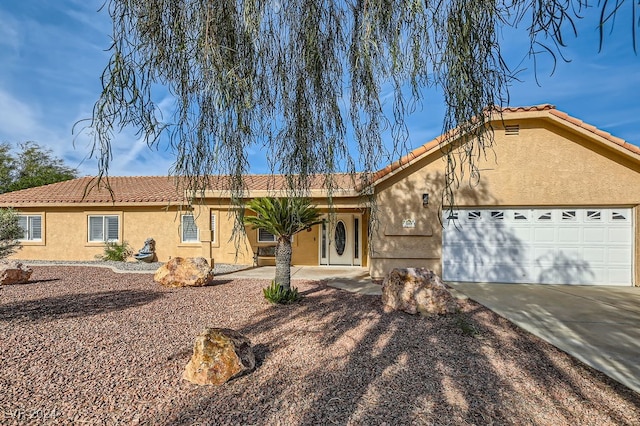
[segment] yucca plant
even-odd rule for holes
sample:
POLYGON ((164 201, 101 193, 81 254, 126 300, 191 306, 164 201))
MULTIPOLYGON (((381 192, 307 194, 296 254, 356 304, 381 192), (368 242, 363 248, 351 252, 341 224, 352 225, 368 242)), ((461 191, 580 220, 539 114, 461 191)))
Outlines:
POLYGON ((293 303, 301 299, 301 295, 299 294, 298 289, 294 287, 287 289, 280 285, 278 285, 275 280, 271 282, 271 285, 263 289, 263 294, 266 300, 272 303, 277 304, 288 304, 293 303))
POLYGON ((262 229, 274 235, 277 239, 275 254, 276 268, 275 281, 286 290, 290 290, 290 266, 292 254, 292 236, 314 225, 322 222, 320 219, 321 213, 316 207, 311 205, 310 200, 305 198, 284 198, 263 197, 253 199, 248 203, 247 208, 255 213, 255 216, 245 216, 244 221, 255 229, 262 229))

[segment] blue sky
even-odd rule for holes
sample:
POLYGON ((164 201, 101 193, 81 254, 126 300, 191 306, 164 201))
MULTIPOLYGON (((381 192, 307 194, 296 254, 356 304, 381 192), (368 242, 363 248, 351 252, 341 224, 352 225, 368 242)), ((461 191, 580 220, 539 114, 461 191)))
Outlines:
MULTIPOLYGON (((0 141, 15 143, 31 140, 49 148, 69 165, 78 168, 81 175, 95 175, 97 171, 96 161, 89 158, 90 146, 87 135, 75 136, 72 132, 73 123, 89 117, 100 92, 100 76, 108 58, 110 20, 106 12, 96 12, 104 0, 4 0, 0 4, 0 141)), ((551 62, 548 58, 540 64, 537 83, 533 73, 533 63, 525 58, 527 47, 522 33, 504 35, 503 52, 510 65, 525 68, 519 78, 524 81, 512 85, 510 104, 514 106, 550 103, 565 112, 640 147, 640 57, 633 52, 630 33, 630 14, 623 9, 614 32, 606 37, 603 51, 598 54, 597 12, 594 8, 578 26, 579 38, 567 38, 568 46, 564 52, 571 62, 558 61, 554 75, 550 76, 551 62)), ((166 175, 172 163, 171 152, 151 150, 131 130, 117 135, 114 141, 114 159, 110 171, 110 175, 166 175)), ((442 102, 437 93, 427 93, 423 109, 408 117, 411 149, 437 136, 441 132, 442 102)), ((268 172, 264 152, 251 152, 250 160, 253 173, 268 172)))

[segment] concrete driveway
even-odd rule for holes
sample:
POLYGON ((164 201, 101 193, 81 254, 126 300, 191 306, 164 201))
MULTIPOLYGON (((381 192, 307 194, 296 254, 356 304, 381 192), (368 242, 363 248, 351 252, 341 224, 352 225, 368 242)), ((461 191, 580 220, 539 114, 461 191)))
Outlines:
POLYGON ((455 289, 521 327, 634 390, 640 393, 640 287, 571 286, 519 284, 452 283, 448 283, 455 289))

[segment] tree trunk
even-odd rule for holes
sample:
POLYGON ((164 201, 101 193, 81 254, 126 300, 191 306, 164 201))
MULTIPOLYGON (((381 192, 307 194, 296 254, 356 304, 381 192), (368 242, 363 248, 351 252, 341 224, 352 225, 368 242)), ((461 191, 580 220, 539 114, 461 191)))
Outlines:
POLYGON ((290 282, 291 278, 290 271, 290 267, 292 254, 291 237, 280 237, 278 241, 275 253, 276 268, 275 277, 275 282, 287 290, 291 288, 290 282))

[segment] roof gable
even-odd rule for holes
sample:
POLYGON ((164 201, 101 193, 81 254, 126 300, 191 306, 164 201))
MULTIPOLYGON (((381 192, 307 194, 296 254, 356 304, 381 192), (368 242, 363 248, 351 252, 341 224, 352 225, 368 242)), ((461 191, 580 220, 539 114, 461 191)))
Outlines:
MULTIPOLYGON (((491 116, 490 121, 494 122, 518 119, 539 118, 551 120, 559 125, 581 133, 586 137, 590 137, 595 143, 607 145, 640 163, 640 148, 580 120, 558 110, 552 104, 541 104, 541 105, 522 107, 507 107, 496 110, 491 116)), ((420 146, 398 160, 375 173, 372 181, 377 184, 385 180, 396 173, 409 167, 428 155, 438 151, 443 143, 453 143, 454 139, 447 141, 455 130, 442 135, 420 146)))
MULTIPOLYGON (((132 176, 130 177, 109 177, 107 181, 111 191, 107 188, 106 181, 98 185, 95 177, 85 177, 4 194, 0 194, 0 206, 18 206, 22 207, 48 205, 91 204, 114 204, 161 205, 186 202, 185 192, 177 190, 175 178, 164 176, 132 176)), ((502 108, 491 117, 491 121, 537 118, 548 119, 559 125, 580 133, 595 142, 615 149, 640 163, 640 148, 556 109, 553 105, 544 104, 535 106, 502 108)), ((397 161, 374 173, 372 181, 376 185, 396 173, 409 167, 428 155, 438 151, 443 143, 455 130, 450 133, 442 135, 415 149, 397 161)), ((245 185, 248 192, 265 193, 272 191, 282 191, 288 186, 285 175, 245 175, 245 185)), ((357 191, 361 183, 359 175, 341 174, 330 175, 336 189, 348 190, 350 195, 357 191)), ((228 178, 224 176, 211 176, 209 182, 211 189, 215 191, 215 195, 206 195, 220 197, 228 190, 228 178)), ((325 186, 325 176, 313 176, 309 185, 311 190, 322 190, 325 186)))

